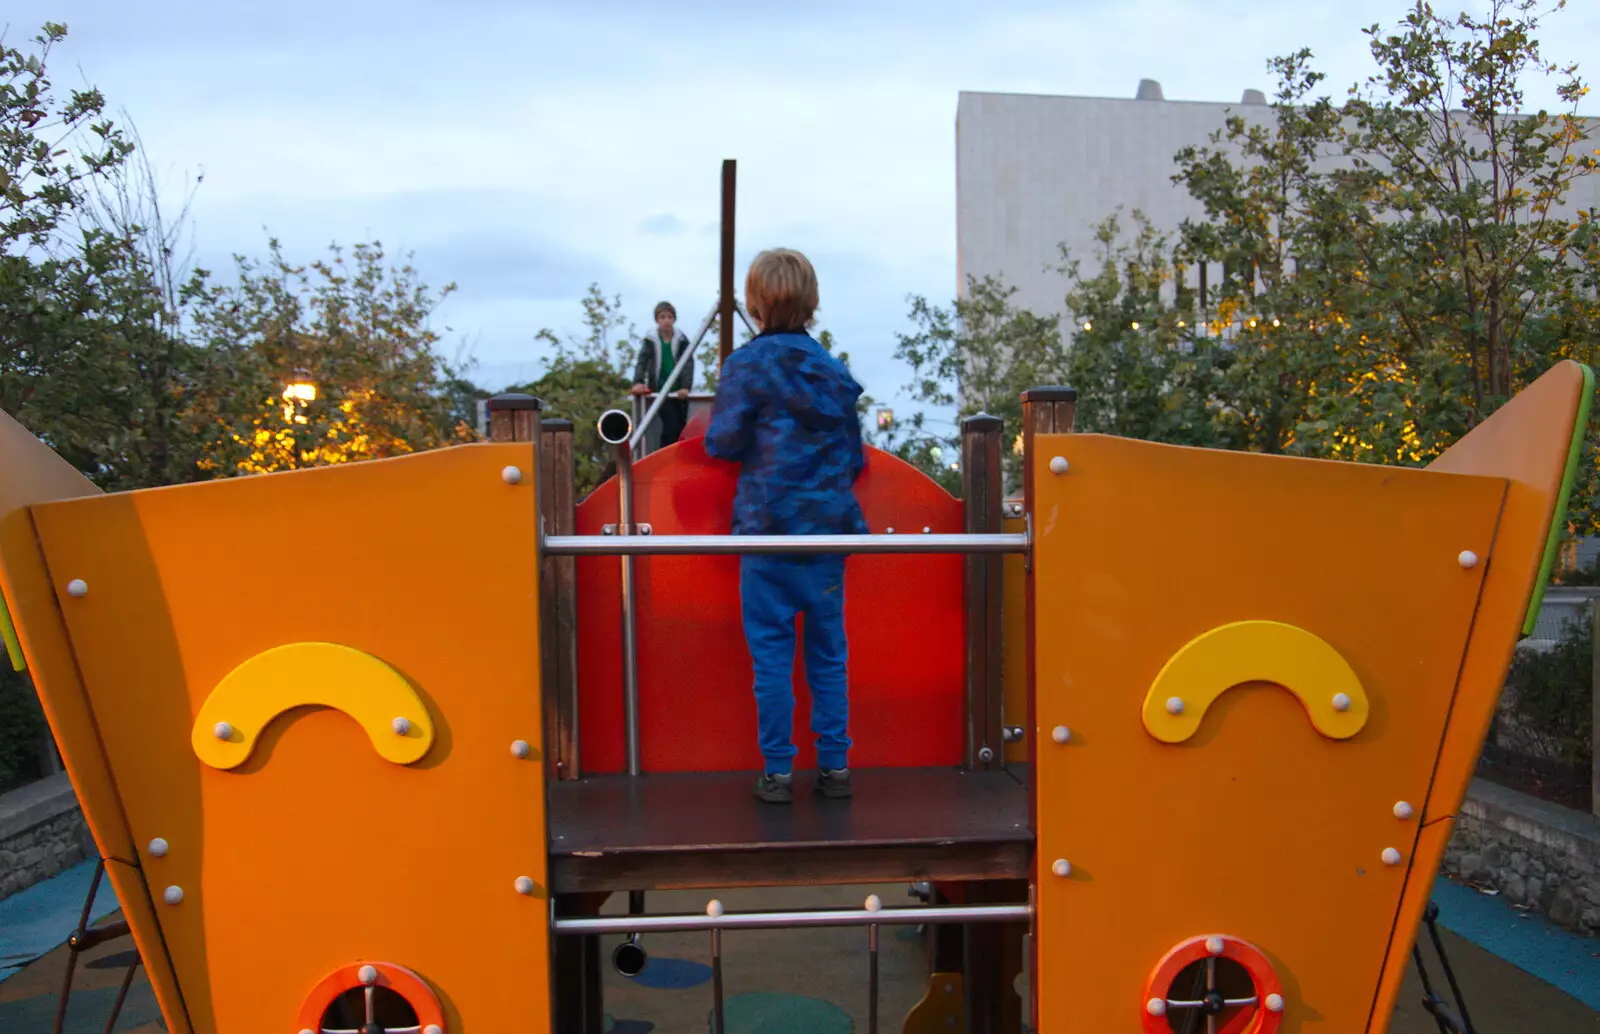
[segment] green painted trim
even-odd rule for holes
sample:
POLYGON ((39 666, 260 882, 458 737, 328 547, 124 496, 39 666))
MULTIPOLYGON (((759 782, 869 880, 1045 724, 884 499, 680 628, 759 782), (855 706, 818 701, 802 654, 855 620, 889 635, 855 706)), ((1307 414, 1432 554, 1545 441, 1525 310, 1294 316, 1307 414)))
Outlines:
POLYGON ((21 672, 26 670, 26 664, 17 634, 6 604, 3 595, 0 595, 0 639, 3 639, 5 650, 15 671, 21 672))
POLYGON ((1533 632, 1542 603, 1558 554, 1569 503, 1582 453, 1595 387, 1595 373, 1587 364, 1578 364, 1583 373, 1584 385, 1578 407, 1567 459, 1553 514, 1544 552, 1521 634, 1525 637, 1533 632))

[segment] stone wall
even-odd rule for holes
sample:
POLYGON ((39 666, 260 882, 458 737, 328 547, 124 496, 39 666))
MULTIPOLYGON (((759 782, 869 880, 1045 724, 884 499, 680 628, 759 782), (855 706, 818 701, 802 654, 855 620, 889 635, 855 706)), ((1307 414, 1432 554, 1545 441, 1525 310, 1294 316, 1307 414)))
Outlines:
POLYGON ((1526 906, 1547 916, 1553 923, 1588 936, 1600 935, 1600 819, 1480 780, 1473 780, 1445 855, 1444 872, 1498 889, 1510 903, 1526 906))
POLYGON ((5 898, 97 855, 67 774, 61 773, 0 796, 0 898, 5 898))

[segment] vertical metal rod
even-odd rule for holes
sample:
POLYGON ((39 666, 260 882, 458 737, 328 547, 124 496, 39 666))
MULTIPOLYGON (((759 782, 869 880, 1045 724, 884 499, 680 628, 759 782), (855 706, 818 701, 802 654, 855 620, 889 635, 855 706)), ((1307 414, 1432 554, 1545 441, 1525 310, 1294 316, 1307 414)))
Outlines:
POLYGON ((868 1034, 878 1034, 879 988, 879 928, 876 924, 868 926, 869 950, 869 993, 868 1034))
POLYGON ((102 1034, 113 1034, 136 972, 140 965, 141 960, 136 956, 135 960, 126 969, 116 998, 113 1003, 112 1008, 102 1034))
POLYGON ((727 158, 722 164, 720 290, 719 305, 720 311, 718 372, 732 350, 734 333, 734 264, 736 161, 727 158))
POLYGON ((724 997, 721 952, 721 928, 713 928, 710 933, 713 977, 713 1017, 712 1034, 725 1034, 724 997))
MULTIPOLYGON (((640 735, 638 713, 638 664, 635 619, 636 606, 633 556, 621 556, 621 610, 623 662, 625 741, 627 773, 631 776, 640 776, 640 735)), ((627 441, 621 441, 615 447, 619 489, 619 535, 634 534, 633 479, 631 448, 627 441)))

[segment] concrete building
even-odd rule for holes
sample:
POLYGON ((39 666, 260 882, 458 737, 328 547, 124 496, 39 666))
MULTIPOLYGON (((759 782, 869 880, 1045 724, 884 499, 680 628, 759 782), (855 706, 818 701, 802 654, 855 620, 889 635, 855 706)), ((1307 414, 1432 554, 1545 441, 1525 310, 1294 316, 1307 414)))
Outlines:
MULTIPOLYGON (((1087 262, 1095 255, 1094 225, 1121 207, 1126 217, 1141 209, 1159 230, 1175 235, 1184 218, 1203 217, 1203 207, 1171 179, 1177 168, 1173 156, 1184 146, 1205 144, 1233 113, 1257 124, 1272 125, 1275 113, 1260 90, 1245 89, 1238 103, 1165 101, 1160 83, 1144 79, 1132 99, 961 92, 956 121, 958 290, 964 294, 968 276, 992 275, 1017 288, 1014 303, 1038 314, 1062 314, 1065 279, 1059 271, 1062 246, 1087 262)), ((1570 199, 1572 208, 1600 207, 1600 175, 1583 179, 1570 199)), ((1215 265, 1206 273, 1209 285, 1219 285, 1221 269, 1215 265)))

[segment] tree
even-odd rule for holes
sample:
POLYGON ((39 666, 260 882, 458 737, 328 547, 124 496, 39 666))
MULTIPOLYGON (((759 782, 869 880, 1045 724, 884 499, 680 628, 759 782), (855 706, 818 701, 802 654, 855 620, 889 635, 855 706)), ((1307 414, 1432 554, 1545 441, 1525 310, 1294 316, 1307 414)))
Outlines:
MULTIPOLYGON (((1585 126, 1574 110, 1587 91, 1574 66, 1547 64, 1536 38, 1541 16, 1563 9, 1565 0, 1492 0, 1487 17, 1444 18, 1419 1, 1393 33, 1366 29, 1377 70, 1340 105, 1311 96, 1322 81, 1305 50, 1271 63, 1281 83, 1270 126, 1251 126, 1236 117, 1207 146, 1180 151, 1176 179, 1205 204, 1207 216, 1182 228, 1185 258, 1218 262, 1238 274, 1225 280, 1218 309, 1203 314, 1229 337, 1234 355, 1227 382, 1256 448, 1362 461, 1417 464, 1431 460, 1559 358, 1592 359, 1595 323, 1593 214, 1566 211, 1572 186, 1598 166, 1583 144, 1585 126), (1521 113, 1524 81, 1535 73, 1553 77, 1565 111, 1521 113)), ((1592 527, 1593 484, 1583 489, 1577 523, 1592 527)))
POLYGON ((208 443, 203 468, 226 473, 259 473, 404 454, 473 438, 473 430, 454 410, 450 389, 456 374, 433 348, 440 336, 428 325, 432 311, 454 284, 434 295, 409 263, 391 268, 379 242, 355 244, 348 259, 338 245, 329 247, 330 258, 301 266, 290 263, 274 238, 265 266, 236 255, 235 283, 215 284, 208 270, 197 270, 182 292, 195 333, 204 348, 194 405, 188 413, 208 443))
POLYGON ((543 415, 571 420, 574 426, 573 448, 575 493, 580 500, 609 476, 613 464, 612 447, 600 440, 597 425, 600 414, 611 408, 626 407, 638 347, 635 328, 625 315, 621 295, 607 296, 596 282, 590 285, 582 301, 583 335, 564 337, 545 327, 534 336, 549 348, 545 374, 533 382, 509 389, 537 396, 544 404, 543 415))
MULTIPOLYGON (((1021 393, 1029 387, 1062 382, 1068 366, 1057 317, 1017 309, 1010 301, 1016 290, 991 277, 969 278, 967 296, 954 301, 948 310, 930 304, 921 296, 912 297, 909 317, 916 326, 913 332, 899 334, 895 357, 910 365, 912 378, 904 390, 912 399, 925 405, 956 408, 958 420, 983 411, 1001 418, 1009 436, 1021 433, 1021 393)), ((960 457, 959 436, 935 434, 927 430, 927 418, 919 411, 887 436, 880 437, 880 445, 912 463, 958 492, 959 478, 951 464, 960 457)), ((1014 450, 1005 451, 1006 485, 1020 485, 1020 455, 1014 450)))

